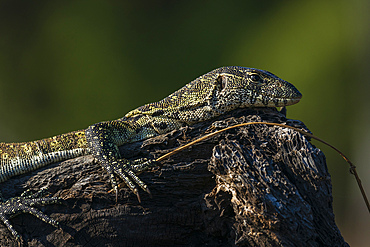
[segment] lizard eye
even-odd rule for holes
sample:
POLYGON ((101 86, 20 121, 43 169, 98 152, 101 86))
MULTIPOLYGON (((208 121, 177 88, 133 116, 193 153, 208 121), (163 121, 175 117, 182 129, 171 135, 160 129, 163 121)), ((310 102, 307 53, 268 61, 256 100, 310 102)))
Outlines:
POLYGON ((261 77, 260 76, 256 74, 252 74, 250 77, 252 81, 257 82, 261 81, 261 77))
POLYGON ((220 90, 220 91, 224 89, 226 86, 226 76, 222 75, 220 75, 216 80, 217 86, 220 90))

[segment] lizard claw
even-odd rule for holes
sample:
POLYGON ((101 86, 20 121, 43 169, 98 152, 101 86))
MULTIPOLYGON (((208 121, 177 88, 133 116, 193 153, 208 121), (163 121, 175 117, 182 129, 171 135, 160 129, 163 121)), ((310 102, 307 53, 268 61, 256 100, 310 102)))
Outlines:
POLYGON ((138 191, 139 190, 135 190, 135 192, 134 192, 136 195, 139 203, 141 203, 141 200, 140 195, 138 191))

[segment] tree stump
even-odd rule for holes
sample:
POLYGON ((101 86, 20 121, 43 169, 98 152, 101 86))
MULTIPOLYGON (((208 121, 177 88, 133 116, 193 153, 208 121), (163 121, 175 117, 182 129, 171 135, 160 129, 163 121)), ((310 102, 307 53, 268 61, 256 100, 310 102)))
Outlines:
MULTIPOLYGON (((23 235, 25 246, 349 246, 342 237, 335 223, 332 205, 332 188, 324 154, 303 136, 293 130, 274 126, 258 125, 251 125, 230 130, 194 146, 171 157, 163 163, 163 168, 142 173, 138 176, 148 185, 152 193, 152 197, 141 191, 141 204, 128 188, 121 188, 117 204, 114 193, 107 193, 111 188, 106 172, 94 160, 91 156, 85 156, 52 165, 34 172, 13 178, 2 184, 3 194, 6 198, 20 194, 26 188, 31 188, 36 191, 43 187, 47 187, 52 195, 64 199, 63 204, 50 205, 40 208, 61 224, 61 228, 57 229, 27 214, 18 215, 10 220, 17 231, 23 235)), ((123 156, 131 159, 144 158, 156 158, 209 132, 240 123, 255 121, 277 122, 307 129, 302 122, 288 119, 274 108, 248 108, 237 110, 213 120, 204 122, 143 141, 124 145, 121 149, 123 156)), ((4 225, 0 225, 0 246, 19 246, 4 225)))

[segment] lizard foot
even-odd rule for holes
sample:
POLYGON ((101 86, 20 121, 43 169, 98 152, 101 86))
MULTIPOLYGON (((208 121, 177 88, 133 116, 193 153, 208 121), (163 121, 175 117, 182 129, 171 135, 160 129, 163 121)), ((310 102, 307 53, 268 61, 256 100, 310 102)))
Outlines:
POLYGON ((113 188, 116 193, 116 202, 118 199, 118 184, 115 178, 117 174, 124 182, 133 192, 137 197, 139 202, 141 202, 140 196, 136 185, 137 185, 149 194, 151 194, 148 187, 136 174, 144 171, 148 169, 157 165, 154 160, 144 159, 139 159, 134 161, 130 161, 125 159, 119 159, 107 165, 104 166, 110 176, 110 180, 112 184, 113 188))
POLYGON ((59 198, 54 197, 46 198, 48 197, 43 197, 46 193, 46 189, 42 189, 36 193, 32 193, 28 190, 22 193, 22 195, 18 197, 14 197, 4 202, 0 202, 0 218, 10 231, 15 238, 20 239, 21 237, 15 230, 10 223, 8 219, 22 213, 29 213, 35 216, 45 222, 59 229, 59 223, 49 217, 39 210, 32 206, 45 205, 52 204, 61 202, 59 198))

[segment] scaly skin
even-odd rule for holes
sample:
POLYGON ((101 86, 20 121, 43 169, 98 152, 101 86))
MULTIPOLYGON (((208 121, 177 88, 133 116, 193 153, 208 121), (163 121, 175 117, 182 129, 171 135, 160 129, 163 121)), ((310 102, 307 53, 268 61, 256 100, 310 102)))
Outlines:
MULTIPOLYGON (((100 163, 109 174, 112 185, 117 194, 117 177, 122 179, 134 193, 138 195, 137 185, 149 193, 148 187, 135 175, 136 172, 143 171, 155 165, 155 161, 147 160, 129 161, 120 155, 118 147, 125 143, 129 143, 145 139, 171 131, 180 127, 211 119, 234 109, 246 107, 281 107, 297 103, 303 95, 291 84, 266 71, 255 69, 232 66, 216 69, 199 77, 182 88, 160 101, 142 106, 128 113, 124 117, 117 120, 98 123, 91 126, 86 129, 31 142, 19 143, 0 143, 0 183, 5 181, 16 175, 23 174, 49 164, 91 153, 100 163)), ((36 205, 43 205, 57 202, 57 198, 41 198, 38 194, 12 198, 0 204, 0 217, 15 237, 20 237, 9 223, 7 218, 19 213, 30 213, 56 227, 57 223, 31 206, 36 205), (31 196, 33 201, 26 203, 31 196)))

